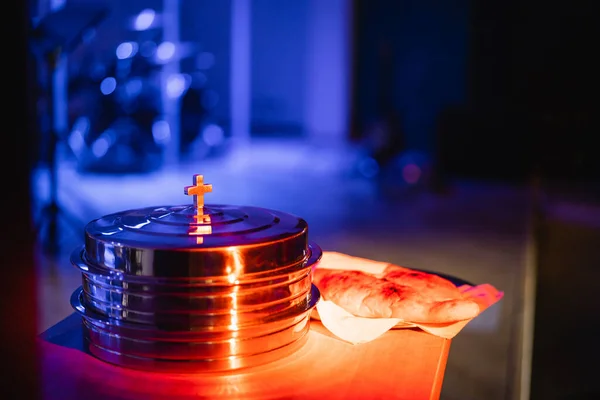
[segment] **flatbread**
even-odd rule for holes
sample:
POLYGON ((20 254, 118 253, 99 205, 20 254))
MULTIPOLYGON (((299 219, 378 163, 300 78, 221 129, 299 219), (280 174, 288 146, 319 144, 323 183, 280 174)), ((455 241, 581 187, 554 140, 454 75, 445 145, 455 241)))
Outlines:
POLYGON ((459 298, 463 295, 452 282, 437 275, 414 270, 391 264, 383 271, 382 278, 399 285, 408 286, 418 291, 422 295, 429 298, 438 300, 459 298))
POLYGON ((479 315, 480 309, 476 302, 469 299, 464 298, 460 291, 449 281, 436 275, 421 272, 393 265, 389 265, 382 274, 377 276, 358 271, 338 270, 322 268, 315 268, 313 282, 319 289, 324 299, 331 301, 356 316, 370 318, 398 318, 408 322, 439 324, 466 320, 479 315))

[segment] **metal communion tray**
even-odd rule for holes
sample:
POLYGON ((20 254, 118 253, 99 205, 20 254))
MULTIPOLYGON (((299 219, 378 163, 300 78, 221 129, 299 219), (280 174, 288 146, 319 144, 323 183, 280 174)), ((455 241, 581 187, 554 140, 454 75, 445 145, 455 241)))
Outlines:
POLYGON ((234 370, 277 360, 300 348, 306 339, 310 321, 310 313, 321 295, 312 283, 312 269, 321 259, 321 250, 316 244, 308 242, 308 224, 302 219, 282 212, 253 207, 241 207, 222 205, 204 205, 203 194, 212 191, 212 186, 204 184, 201 175, 195 175, 193 186, 185 187, 185 193, 194 196, 194 205, 152 207, 112 214, 90 222, 85 229, 85 245, 72 253, 71 261, 82 273, 82 287, 75 291, 71 300, 72 307, 82 316, 85 341, 90 353, 105 361, 132 368, 189 372, 234 370))
POLYGON ((82 287, 75 291, 71 299, 72 306, 83 318, 83 324, 85 345, 89 352, 102 360, 122 366, 148 370, 190 372, 214 372, 231 370, 255 366, 280 359, 292 353, 304 344, 310 323, 310 313, 320 298, 319 290, 312 284, 306 305, 286 314, 242 327, 228 326, 229 329, 213 330, 164 331, 157 327, 125 322, 113 319, 89 309, 85 306, 82 287))

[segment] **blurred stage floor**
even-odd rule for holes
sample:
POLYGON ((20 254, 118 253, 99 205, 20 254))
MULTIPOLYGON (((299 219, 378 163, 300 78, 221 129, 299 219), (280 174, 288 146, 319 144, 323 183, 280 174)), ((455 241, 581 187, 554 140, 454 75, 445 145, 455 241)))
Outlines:
MULTIPOLYGON (((193 173, 205 174, 205 182, 213 184, 213 193, 206 195, 207 203, 246 204, 278 209, 302 216, 308 221, 312 238, 326 250, 334 250, 354 255, 452 274, 475 283, 490 283, 506 293, 504 299, 466 327, 453 342, 448 363, 442 399, 506 399, 516 369, 519 344, 515 332, 521 314, 522 282, 524 270, 526 245, 527 193, 524 189, 494 184, 461 182, 453 184, 447 194, 437 195, 421 190, 411 190, 390 184, 382 185, 349 174, 353 154, 334 149, 319 149, 306 144, 291 142, 287 144, 264 142, 220 159, 211 159, 143 175, 111 176, 79 174, 70 162, 62 162, 59 171, 61 205, 81 219, 81 226, 64 226, 61 242, 64 252, 53 258, 39 254, 40 278, 40 332, 71 313, 68 296, 80 283, 80 274, 68 263, 68 256, 73 248, 81 244, 83 223, 107 213, 145 206, 183 204, 191 201, 183 193, 183 186, 191 184, 193 173)), ((42 196, 48 191, 44 173, 40 172, 36 179, 36 191, 42 196)))

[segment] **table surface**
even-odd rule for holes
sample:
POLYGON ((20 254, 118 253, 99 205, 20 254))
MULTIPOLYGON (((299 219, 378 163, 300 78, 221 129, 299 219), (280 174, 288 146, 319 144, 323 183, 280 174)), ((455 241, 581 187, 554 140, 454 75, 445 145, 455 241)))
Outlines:
POLYGON ((74 313, 41 335, 39 342, 42 365, 44 399, 74 400, 113 399, 213 399, 217 398, 242 399, 439 399, 451 341, 415 329, 401 329, 389 331, 374 341, 358 345, 347 344, 332 335, 317 321, 312 321, 307 344, 296 353, 273 363, 235 373, 225 374, 182 374, 147 372, 122 368, 100 361, 84 351, 80 317, 74 313))

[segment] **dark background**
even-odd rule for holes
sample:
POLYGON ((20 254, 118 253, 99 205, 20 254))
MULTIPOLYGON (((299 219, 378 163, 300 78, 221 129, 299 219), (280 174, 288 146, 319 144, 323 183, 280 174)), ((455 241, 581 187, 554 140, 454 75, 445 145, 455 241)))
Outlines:
POLYGON ((30 175, 33 166, 35 113, 32 107, 32 86, 27 37, 27 33, 30 23, 30 14, 26 2, 20 2, 13 10, 6 10, 3 19, 2 35, 7 42, 11 61, 6 63, 3 70, 11 88, 5 92, 3 118, 7 127, 11 127, 4 136, 5 143, 2 147, 3 171, 6 186, 3 192, 2 208, 11 212, 5 212, 6 229, 2 230, 3 278, 4 286, 0 310, 1 327, 0 332, 0 341, 2 372, 0 398, 19 398, 29 399, 37 398, 39 391, 38 380, 39 376, 34 339, 37 333, 36 320, 34 255, 33 251, 35 238, 31 228, 30 175))
MULTIPOLYGON (((392 155, 408 148, 432 153, 439 181, 464 178, 523 183, 535 176, 540 179, 545 196, 578 196, 595 203, 599 196, 600 161, 596 151, 597 111, 592 100, 598 93, 593 83, 597 74, 593 34, 597 16, 592 10, 592 2, 490 1, 412 1, 355 0, 352 89, 349 140, 358 143, 368 135, 368 126, 374 121, 383 121, 392 131, 387 147, 392 155), (394 66, 406 64, 429 65, 425 77, 394 66), (414 118, 415 114, 427 116, 427 124, 414 118), (422 82, 414 87, 405 84, 416 81, 422 82), (415 47, 427 48, 424 52, 415 51, 415 47), (440 30, 431 30, 432 23, 440 30)), ((3 29, 3 36, 15 46, 14 56, 9 63, 12 90, 4 89, 5 101, 12 104, 3 115, 6 125, 19 128, 5 129, 3 151, 6 181, 4 190, 5 226, 3 240, 5 294, 1 303, 2 363, 11 367, 3 369, 3 398, 34 398, 36 387, 34 279, 34 236, 31 228, 29 174, 39 150, 39 124, 33 111, 36 89, 31 75, 32 61, 27 55, 27 32, 35 2, 24 2, 3 29)), ((563 284, 569 281, 572 306, 567 312, 594 301, 589 297, 576 302, 580 291, 571 280, 578 276, 590 278, 586 294, 596 288, 597 262, 593 255, 599 231, 573 228, 547 222, 552 218, 541 216, 539 239, 540 263, 538 334, 545 337, 534 350, 532 398, 573 398, 591 398, 599 393, 593 382, 593 366, 578 368, 585 362, 594 363, 598 358, 597 336, 587 335, 581 346, 567 347, 581 338, 569 329, 551 334, 553 310, 563 284), (576 265, 571 265, 572 247, 579 252, 576 265), (556 369, 572 371, 561 375, 556 369)), ((583 316, 570 318, 571 323, 577 324, 583 316)), ((592 320, 589 331, 594 333, 596 328, 592 320)))
POLYGON ((356 139, 361 136, 363 125, 383 111, 374 108, 381 97, 390 98, 397 114, 407 114, 419 106, 431 109, 436 128, 434 136, 423 147, 436 148, 446 174, 478 178, 517 181, 527 180, 535 169, 545 179, 566 183, 580 182, 594 186, 599 177, 600 163, 595 146, 597 121, 592 99, 596 90, 594 85, 597 63, 592 52, 591 38, 595 23, 592 2, 520 1, 407 1, 357 0, 354 60, 353 134, 356 139), (398 65, 414 56, 410 50, 419 46, 429 49, 424 58, 436 67, 428 69, 427 82, 417 91, 392 91, 402 81, 410 80, 398 72, 385 75, 378 94, 371 84, 374 73, 385 61, 377 58, 377 45, 393 42, 392 57, 398 65), (456 63, 447 60, 466 55, 463 70, 456 74, 456 63), (427 98, 446 97, 442 104, 431 105, 427 98), (466 45, 456 38, 466 38, 466 45))

